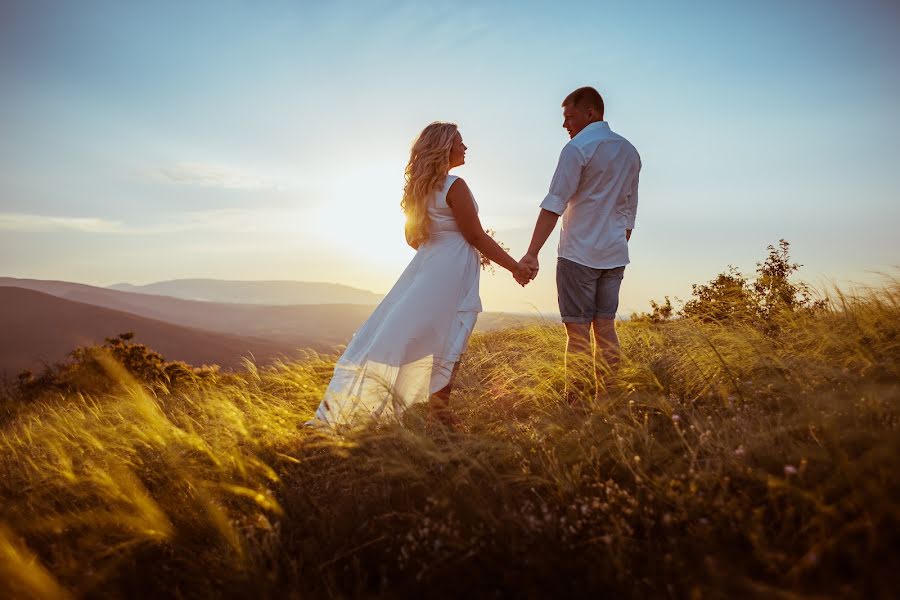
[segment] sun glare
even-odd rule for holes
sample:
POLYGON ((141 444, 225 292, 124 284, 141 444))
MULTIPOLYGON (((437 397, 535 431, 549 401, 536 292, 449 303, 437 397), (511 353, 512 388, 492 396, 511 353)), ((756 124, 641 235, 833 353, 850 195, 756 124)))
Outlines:
POLYGON ((317 233, 322 239, 325 246, 337 253, 363 260, 376 266, 381 265, 391 268, 408 261, 412 252, 405 242, 403 232, 404 218, 399 205, 402 189, 402 176, 398 179, 395 169, 382 165, 359 172, 348 173, 340 183, 334 185, 327 201, 318 208, 315 220, 317 233))

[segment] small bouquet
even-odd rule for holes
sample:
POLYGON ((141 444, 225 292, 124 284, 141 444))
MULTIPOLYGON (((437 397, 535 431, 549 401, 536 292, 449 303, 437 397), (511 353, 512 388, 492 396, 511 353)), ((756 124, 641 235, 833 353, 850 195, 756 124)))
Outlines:
MULTIPOLYGON (((480 253, 480 264, 483 270, 489 270, 491 274, 494 274, 494 266, 493 262, 489 259, 482 253, 480 253)), ((491 229, 486 229, 485 231, 491 238, 496 240, 495 236, 496 234, 495 230, 491 229)), ((507 253, 510 251, 510 248, 497 240, 498 245, 507 253)))

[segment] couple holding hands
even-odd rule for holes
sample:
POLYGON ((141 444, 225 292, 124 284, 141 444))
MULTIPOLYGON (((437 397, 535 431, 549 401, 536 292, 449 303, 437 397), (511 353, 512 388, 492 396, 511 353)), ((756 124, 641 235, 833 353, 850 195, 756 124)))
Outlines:
POLYGON ((511 272, 518 283, 526 286, 539 272, 538 254, 562 216, 556 278, 560 313, 567 332, 567 368, 593 364, 594 378, 567 373, 566 399, 573 405, 584 406, 591 397, 602 397, 619 357, 619 345, 615 330, 615 314, 638 202, 639 154, 629 141, 612 131, 604 118, 603 97, 592 87, 582 87, 569 94, 562 103, 563 125, 571 138, 562 150, 547 196, 543 199, 528 252, 517 262, 488 235, 478 219, 478 206, 465 181, 449 172, 465 163, 466 146, 456 124, 436 122, 427 126, 413 144, 405 173, 406 183, 401 205, 406 217, 406 240, 417 252, 392 289, 355 334, 335 366, 334 374, 314 417, 306 425, 328 427, 353 424, 362 419, 392 415, 398 418, 411 404, 428 401, 430 416, 452 427, 456 420, 449 408, 449 396, 461 358, 482 307, 479 294, 480 254, 511 272), (592 354, 590 337, 593 330, 597 349, 592 354), (593 379, 597 388, 588 389, 584 382, 593 379))

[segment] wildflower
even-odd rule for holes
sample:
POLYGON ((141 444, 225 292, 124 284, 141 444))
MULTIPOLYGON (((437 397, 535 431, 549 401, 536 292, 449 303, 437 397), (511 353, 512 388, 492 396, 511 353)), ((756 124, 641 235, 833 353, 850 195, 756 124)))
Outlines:
POLYGON ((744 455, 745 451, 743 445, 739 445, 734 451, 734 455, 740 456, 744 455))
POLYGON ((785 475, 788 476, 797 474, 798 470, 795 466, 791 465, 785 465, 784 468, 785 475))
POLYGON ((673 414, 672 417, 673 422, 677 423, 680 421, 681 417, 677 414, 673 414))

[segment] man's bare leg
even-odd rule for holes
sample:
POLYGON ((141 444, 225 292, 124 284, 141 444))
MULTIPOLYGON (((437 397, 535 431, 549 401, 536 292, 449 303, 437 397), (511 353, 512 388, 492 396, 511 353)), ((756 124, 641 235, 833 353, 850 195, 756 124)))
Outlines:
POLYGON ((595 375, 591 372, 593 362, 590 337, 591 323, 564 323, 567 334, 567 341, 565 361, 565 397, 571 405, 582 403, 593 395, 595 375))
POLYGON ((597 318, 592 322, 595 341, 594 366, 597 383, 597 393, 596 397, 598 400, 608 397, 609 387, 614 381, 621 355, 619 342, 615 328, 615 320, 597 318))

